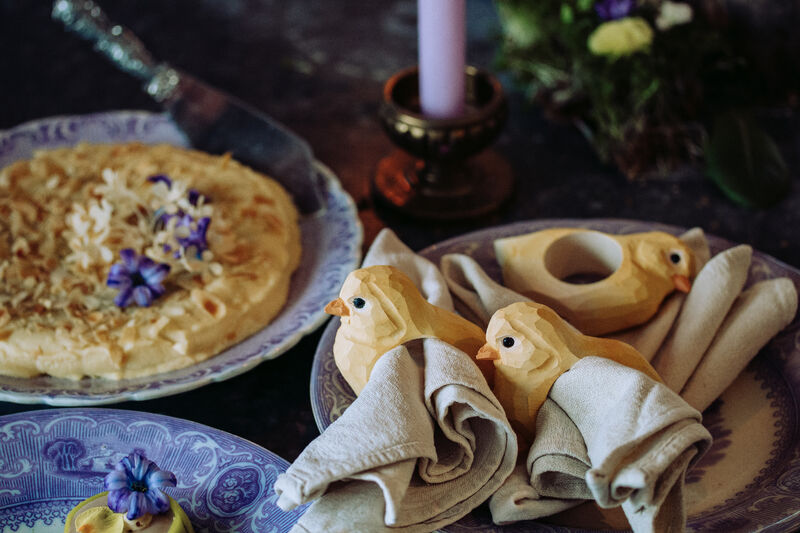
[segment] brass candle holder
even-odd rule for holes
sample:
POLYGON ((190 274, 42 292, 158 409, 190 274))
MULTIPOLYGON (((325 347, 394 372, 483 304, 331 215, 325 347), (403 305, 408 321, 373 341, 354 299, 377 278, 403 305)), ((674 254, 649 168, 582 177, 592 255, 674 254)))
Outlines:
POLYGON ((507 103, 500 83, 490 73, 468 66, 466 70, 466 111, 462 116, 444 119, 425 117, 420 110, 417 66, 398 72, 386 82, 379 111, 380 122, 392 142, 400 148, 380 161, 373 183, 373 192, 377 199, 388 206, 415 217, 431 219, 455 219, 485 214, 496 209, 510 196, 514 177, 508 163, 494 151, 485 150, 497 137, 505 124, 508 113, 507 103))

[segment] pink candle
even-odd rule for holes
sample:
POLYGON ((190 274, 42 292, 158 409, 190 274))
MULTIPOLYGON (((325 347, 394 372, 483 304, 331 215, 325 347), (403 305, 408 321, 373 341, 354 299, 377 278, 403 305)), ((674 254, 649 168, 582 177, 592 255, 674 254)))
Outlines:
POLYGON ((418 0, 419 75, 420 104, 423 114, 436 118, 448 118, 460 116, 464 111, 465 89, 465 63, 466 49, 465 0, 418 0))

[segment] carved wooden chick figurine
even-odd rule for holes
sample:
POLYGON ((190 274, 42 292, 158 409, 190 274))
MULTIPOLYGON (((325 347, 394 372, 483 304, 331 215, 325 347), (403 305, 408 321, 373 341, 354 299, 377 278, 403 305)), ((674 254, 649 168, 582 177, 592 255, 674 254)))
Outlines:
MULTIPOLYGON (((345 280, 338 298, 330 302, 325 309, 326 313, 341 316, 341 324, 336 334, 333 350, 336 365, 357 396, 364 387, 377 360, 387 351, 408 341, 426 337, 436 337, 458 348, 474 358, 484 341, 484 333, 481 328, 454 313, 433 305, 426 301, 412 281, 402 272, 395 267, 382 265, 363 268, 351 272, 345 280)), ((480 367, 491 385, 492 366, 482 363, 480 367)))
POLYGON ((504 408, 512 426, 521 436, 531 442, 534 435, 538 411, 556 379, 582 357, 591 356, 604 357, 638 370, 656 380, 661 381, 657 373, 641 354, 629 345, 619 341, 583 335, 547 306, 531 302, 518 302, 496 311, 490 320, 486 333, 486 343, 477 354, 478 360, 493 360, 495 367, 493 391, 504 408))
POLYGON ((685 292, 689 291, 694 259, 691 250, 675 236, 662 232, 652 232, 622 235, 614 235, 578 228, 555 228, 495 241, 494 246, 506 286, 552 308, 583 332, 592 335, 602 335, 646 322, 656 313, 664 298, 675 289, 685 292), (587 283, 571 282, 575 275, 591 275, 595 281, 587 283))

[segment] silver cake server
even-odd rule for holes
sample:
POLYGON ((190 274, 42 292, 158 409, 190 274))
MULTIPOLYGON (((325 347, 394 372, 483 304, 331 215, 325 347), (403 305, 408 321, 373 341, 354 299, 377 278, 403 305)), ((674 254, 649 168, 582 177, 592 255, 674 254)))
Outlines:
POLYGON ((255 109, 179 70, 155 60, 136 36, 128 29, 110 22, 99 6, 90 0, 55 0, 51 17, 64 23, 67 29, 94 43, 94 48, 107 56, 116 66, 144 81, 145 91, 164 107, 187 136, 194 147, 215 154, 230 152, 235 159, 276 179, 289 191, 301 213, 310 214, 325 208, 321 180, 314 169, 312 153, 308 144, 281 124, 255 109))

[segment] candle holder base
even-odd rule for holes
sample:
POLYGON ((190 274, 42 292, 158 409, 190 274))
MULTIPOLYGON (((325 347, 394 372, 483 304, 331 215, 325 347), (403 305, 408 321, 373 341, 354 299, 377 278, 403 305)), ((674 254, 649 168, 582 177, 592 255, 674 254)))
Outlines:
POLYGON ((469 66, 465 68, 466 110, 461 116, 442 118, 429 117, 420 112, 418 68, 414 67, 398 72, 386 82, 379 112, 380 122, 392 142, 400 148, 381 160, 372 183, 373 193, 380 202, 403 213, 419 218, 438 219, 457 219, 485 214, 498 208, 509 196, 513 187, 513 174, 510 167, 500 155, 486 149, 500 133, 508 115, 507 104, 500 83, 487 72, 469 66))
POLYGON ((456 167, 448 169, 448 180, 452 185, 442 186, 426 179, 425 162, 401 150, 396 150, 379 162, 372 189, 373 195, 381 204, 416 218, 426 219, 453 220, 484 215, 495 210, 508 199, 513 187, 513 172, 506 160, 493 150, 487 150, 456 167))

